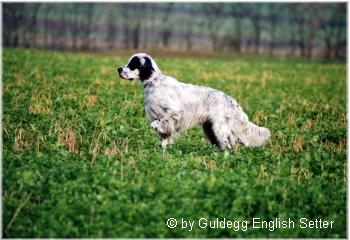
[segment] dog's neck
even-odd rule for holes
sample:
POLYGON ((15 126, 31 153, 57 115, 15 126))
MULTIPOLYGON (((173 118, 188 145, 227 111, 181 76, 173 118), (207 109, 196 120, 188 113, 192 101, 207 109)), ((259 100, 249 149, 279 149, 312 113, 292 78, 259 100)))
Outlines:
POLYGON ((160 70, 153 72, 150 78, 147 79, 142 81, 142 84, 144 88, 146 88, 153 85, 158 82, 165 78, 165 77, 160 70))

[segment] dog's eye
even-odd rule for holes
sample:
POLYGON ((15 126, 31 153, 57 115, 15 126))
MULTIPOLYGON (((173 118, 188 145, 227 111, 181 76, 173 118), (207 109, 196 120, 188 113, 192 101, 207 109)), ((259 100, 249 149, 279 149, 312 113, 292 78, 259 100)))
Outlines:
POLYGON ((141 65, 140 59, 137 57, 133 57, 129 63, 128 66, 129 69, 132 70, 139 69, 141 65))

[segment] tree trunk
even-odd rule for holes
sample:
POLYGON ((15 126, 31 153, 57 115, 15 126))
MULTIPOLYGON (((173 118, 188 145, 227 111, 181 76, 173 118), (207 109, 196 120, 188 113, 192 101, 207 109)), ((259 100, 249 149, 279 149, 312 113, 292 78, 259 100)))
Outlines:
POLYGON ((261 33, 261 27, 259 22, 257 21, 255 21, 254 25, 253 29, 254 27, 254 37, 255 53, 257 53, 258 54, 260 49, 260 45, 261 33))
POLYGON ((135 50, 139 49, 140 35, 141 25, 139 20, 138 22, 137 20, 136 25, 133 32, 133 37, 132 42, 133 40, 133 46, 132 46, 135 50))
POLYGON ((168 47, 170 36, 171 38, 172 30, 170 29, 169 22, 169 18, 171 15, 172 8, 174 3, 168 3, 167 7, 164 12, 164 15, 162 21, 163 30, 162 31, 162 43, 163 47, 168 47))
POLYGON ((242 23, 241 19, 237 18, 236 19, 236 36, 235 47, 235 51, 240 53, 242 49, 240 48, 242 48, 241 43, 242 45, 242 23))

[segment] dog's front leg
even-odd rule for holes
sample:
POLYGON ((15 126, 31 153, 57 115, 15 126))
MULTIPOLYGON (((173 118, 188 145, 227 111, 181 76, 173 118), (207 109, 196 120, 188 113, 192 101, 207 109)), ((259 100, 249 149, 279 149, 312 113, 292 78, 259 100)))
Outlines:
POLYGON ((151 128, 155 130, 156 132, 162 136, 163 135, 167 135, 167 132, 163 125, 164 125, 161 121, 157 120, 153 121, 151 124, 151 128))
POLYGON ((172 144, 173 142, 173 137, 171 136, 169 137, 164 137, 166 138, 161 137, 161 144, 162 148, 166 148, 166 146, 172 144))
POLYGON ((173 142, 171 131, 169 131, 169 126, 166 125, 167 121, 162 121, 156 120, 151 123, 151 127, 160 135, 161 141, 161 146, 163 149, 163 156, 165 155, 166 147, 173 142))
POLYGON ((160 120, 156 120, 151 123, 151 127, 160 135, 161 141, 161 146, 165 149, 167 145, 173 143, 173 137, 175 134, 175 128, 174 123, 175 123, 174 119, 170 118, 163 118, 160 120))
POLYGON ((171 116, 167 116, 162 118, 158 120, 154 120, 151 124, 151 127, 162 136, 163 134, 163 138, 170 136, 175 135, 176 131, 175 129, 178 121, 181 118, 176 115, 172 114, 171 116))
POLYGON ((167 138, 174 134, 175 132, 171 122, 172 122, 167 119, 164 119, 160 120, 156 120, 151 123, 151 128, 152 128, 163 138, 167 138))

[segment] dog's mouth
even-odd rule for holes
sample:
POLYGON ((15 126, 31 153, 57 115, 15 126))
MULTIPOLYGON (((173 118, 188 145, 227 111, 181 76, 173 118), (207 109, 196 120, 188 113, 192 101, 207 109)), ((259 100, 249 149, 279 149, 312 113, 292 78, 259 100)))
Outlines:
POLYGON ((121 73, 118 73, 120 77, 121 78, 125 80, 129 80, 130 81, 134 80, 134 78, 129 78, 123 75, 122 71, 121 73))

